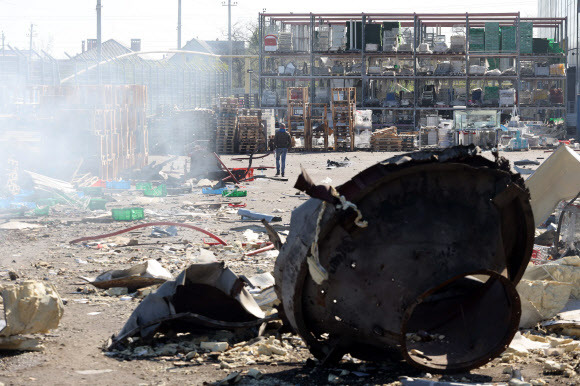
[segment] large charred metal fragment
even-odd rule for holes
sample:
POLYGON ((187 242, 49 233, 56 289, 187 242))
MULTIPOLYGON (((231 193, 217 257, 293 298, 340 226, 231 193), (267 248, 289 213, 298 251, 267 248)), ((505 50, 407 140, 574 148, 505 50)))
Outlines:
POLYGON ((156 332, 179 331, 189 332, 198 329, 239 329, 259 326, 274 317, 266 317, 252 296, 244 287, 243 281, 235 273, 211 256, 202 255, 173 281, 167 281, 154 292, 148 295, 135 310, 119 334, 114 338, 110 348, 114 348, 128 337, 137 336, 144 338, 151 338, 156 332))
POLYGON ((522 276, 533 249, 534 222, 527 191, 520 176, 511 172, 508 160, 483 158, 476 147, 457 147, 452 149, 419 152, 395 157, 368 168, 338 188, 314 186, 305 175, 297 181, 298 188, 312 193, 321 192, 320 199, 312 198, 293 212, 289 236, 282 248, 275 267, 276 291, 282 304, 285 321, 302 336, 315 356, 326 362, 338 361, 345 352, 363 359, 380 360, 393 355, 404 358, 411 364, 431 371, 448 372, 469 370, 489 362, 507 347, 517 330, 520 316, 520 303, 515 286, 522 276), (355 222, 357 207, 366 223, 355 222), (311 248, 316 239, 318 248, 311 248))

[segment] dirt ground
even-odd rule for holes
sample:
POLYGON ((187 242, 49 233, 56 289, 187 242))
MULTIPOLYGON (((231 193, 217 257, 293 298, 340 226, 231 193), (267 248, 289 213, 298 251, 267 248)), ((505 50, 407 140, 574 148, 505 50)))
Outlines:
MULTIPOLYGON (((103 349, 109 337, 118 333, 140 300, 111 296, 84 283, 80 276, 94 277, 107 270, 125 268, 147 259, 156 259, 175 276, 188 264, 187 252, 196 254, 203 242, 201 234, 181 228, 175 238, 151 238, 151 228, 144 228, 125 236, 139 240, 139 245, 100 248, 68 243, 75 238, 112 232, 134 224, 115 222, 107 218, 95 218, 97 213, 56 205, 49 217, 16 219, 23 222, 41 224, 41 228, 20 230, 0 230, 0 285, 12 283, 8 272, 17 272, 20 281, 30 279, 53 283, 65 302, 65 312, 60 327, 45 337, 43 352, 10 353, 0 351, 0 385, 69 385, 88 384, 111 385, 117 384, 154 385, 200 384, 221 380, 234 370, 220 367, 219 362, 209 359, 201 363, 184 361, 179 355, 135 360, 126 360, 107 356, 103 349), (85 370, 102 370, 90 374, 85 370)), ((204 201, 218 203, 240 201, 247 204, 247 209, 281 216, 283 221, 275 224, 278 231, 288 231, 291 211, 308 199, 303 194, 297 195, 293 185, 300 171, 300 166, 304 167, 315 181, 339 185, 372 164, 397 154, 387 153, 354 152, 348 153, 288 154, 286 175, 290 181, 284 182, 261 179, 245 184, 248 194, 246 198, 226 199, 216 196, 202 195, 199 189, 188 195, 147 199, 135 190, 110 193, 115 201, 107 207, 143 206, 146 210, 146 221, 186 221, 215 233, 229 244, 245 242, 243 232, 249 229, 261 233, 264 229, 259 222, 241 221, 235 210, 226 206, 221 210, 197 208, 189 204, 204 201), (352 166, 326 170, 326 160, 342 160, 346 155, 352 162, 352 166)), ((255 365, 236 368, 240 372, 256 367, 266 375, 258 382, 245 376, 239 384, 327 384, 330 374, 339 376, 344 384, 382 384, 394 382, 402 375, 438 379, 438 375, 426 374, 400 363, 373 364, 345 360, 337 367, 329 369, 315 368, 307 351, 301 346, 294 361, 257 361, 255 365), (367 374, 359 377, 351 372, 358 370, 367 374)), ((212 247, 217 257, 239 274, 251 275, 272 270, 276 254, 261 254, 247 259, 236 249, 212 247)), ((469 373, 444 376, 443 380, 462 382, 507 382, 510 376, 503 371, 506 365, 497 359, 490 364, 469 373)), ((521 368, 525 380, 541 378, 551 385, 578 385, 579 380, 541 373, 542 365, 532 358, 522 363, 509 365, 521 368)), ((543 161, 550 154, 541 151, 502 154, 511 160, 524 159, 543 161)), ((233 161, 231 156, 223 156, 224 163, 232 167, 245 167, 245 162, 233 161)), ((255 162, 253 166, 274 166, 273 155, 255 162)), ((176 163, 173 169, 182 171, 182 166, 176 163)), ((275 171, 269 170, 265 173, 272 176, 275 171)))

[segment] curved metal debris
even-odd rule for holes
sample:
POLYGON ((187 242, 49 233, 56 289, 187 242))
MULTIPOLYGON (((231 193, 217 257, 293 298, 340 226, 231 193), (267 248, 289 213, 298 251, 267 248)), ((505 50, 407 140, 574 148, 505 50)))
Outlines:
POLYGON ((268 320, 252 296, 245 288, 242 280, 222 262, 218 262, 215 258, 207 256, 197 257, 197 262, 186 269, 173 281, 169 281, 163 284, 154 292, 148 295, 137 307, 118 335, 114 337, 111 347, 114 347, 127 338, 138 334, 144 338, 151 337, 158 331, 172 330, 177 331, 189 331, 193 329, 207 327, 221 329, 225 329, 257 326, 268 320))
POLYGON ((391 158, 366 169, 335 190, 357 206, 368 224, 366 228, 355 226, 356 211, 338 208, 330 187, 314 186, 306 175, 300 177, 296 187, 329 202, 317 229, 317 221, 321 208, 321 200, 312 198, 292 213, 290 233, 275 264, 276 292, 282 303, 281 313, 288 324, 305 340, 313 354, 325 363, 337 361, 346 353, 364 359, 380 360, 392 356, 405 358, 411 364, 432 371, 447 372, 464 371, 487 363, 506 348, 517 330, 520 314, 520 305, 515 286, 522 276, 532 252, 534 233, 534 221, 523 179, 510 171, 509 162, 501 158, 492 160, 479 155, 479 149, 471 146, 407 154, 391 158), (317 284, 309 273, 312 245, 318 236, 318 259, 329 278, 317 284))

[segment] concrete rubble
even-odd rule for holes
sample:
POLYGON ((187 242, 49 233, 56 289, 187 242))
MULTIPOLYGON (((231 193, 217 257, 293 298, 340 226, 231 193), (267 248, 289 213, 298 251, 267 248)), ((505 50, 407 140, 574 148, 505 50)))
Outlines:
POLYGON ((57 328, 64 312, 63 302, 53 286, 33 281, 25 281, 20 284, 9 285, 0 287, 4 314, 3 319, 0 319, 0 349, 11 350, 32 350, 43 349, 38 338, 29 338, 22 335, 31 334, 45 334, 52 330, 57 328))

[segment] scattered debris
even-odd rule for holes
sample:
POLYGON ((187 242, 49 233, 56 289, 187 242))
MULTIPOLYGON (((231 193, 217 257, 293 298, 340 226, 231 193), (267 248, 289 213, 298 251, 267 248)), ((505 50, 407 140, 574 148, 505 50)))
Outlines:
POLYGON ((141 302, 118 335, 114 338, 111 348, 116 346, 127 338, 139 335, 143 337, 150 337, 157 331, 169 328, 188 331, 197 326, 220 329, 256 327, 273 317, 265 318, 265 314, 254 300, 249 292, 244 288, 242 280, 229 269, 223 263, 208 255, 200 255, 195 262, 185 270, 173 281, 169 281, 165 283, 141 302))
POLYGON ((241 219, 260 220, 264 220, 268 222, 278 222, 282 221, 282 217, 268 215, 259 213, 244 209, 239 209, 237 213, 243 218, 241 219))
POLYGON ((102 289, 107 289, 115 287, 127 288, 130 292, 157 284, 163 283, 169 280, 173 280, 173 276, 156 260, 150 260, 127 269, 107 271, 94 278, 82 278, 96 287, 102 289))
POLYGON ((63 302, 53 286, 34 281, 25 281, 20 284, 16 284, 0 287, 4 311, 4 319, 0 319, 0 349, 11 350, 31 350, 41 349, 40 343, 37 339, 20 336, 26 334, 47 333, 51 330, 57 328, 64 311, 63 302))

